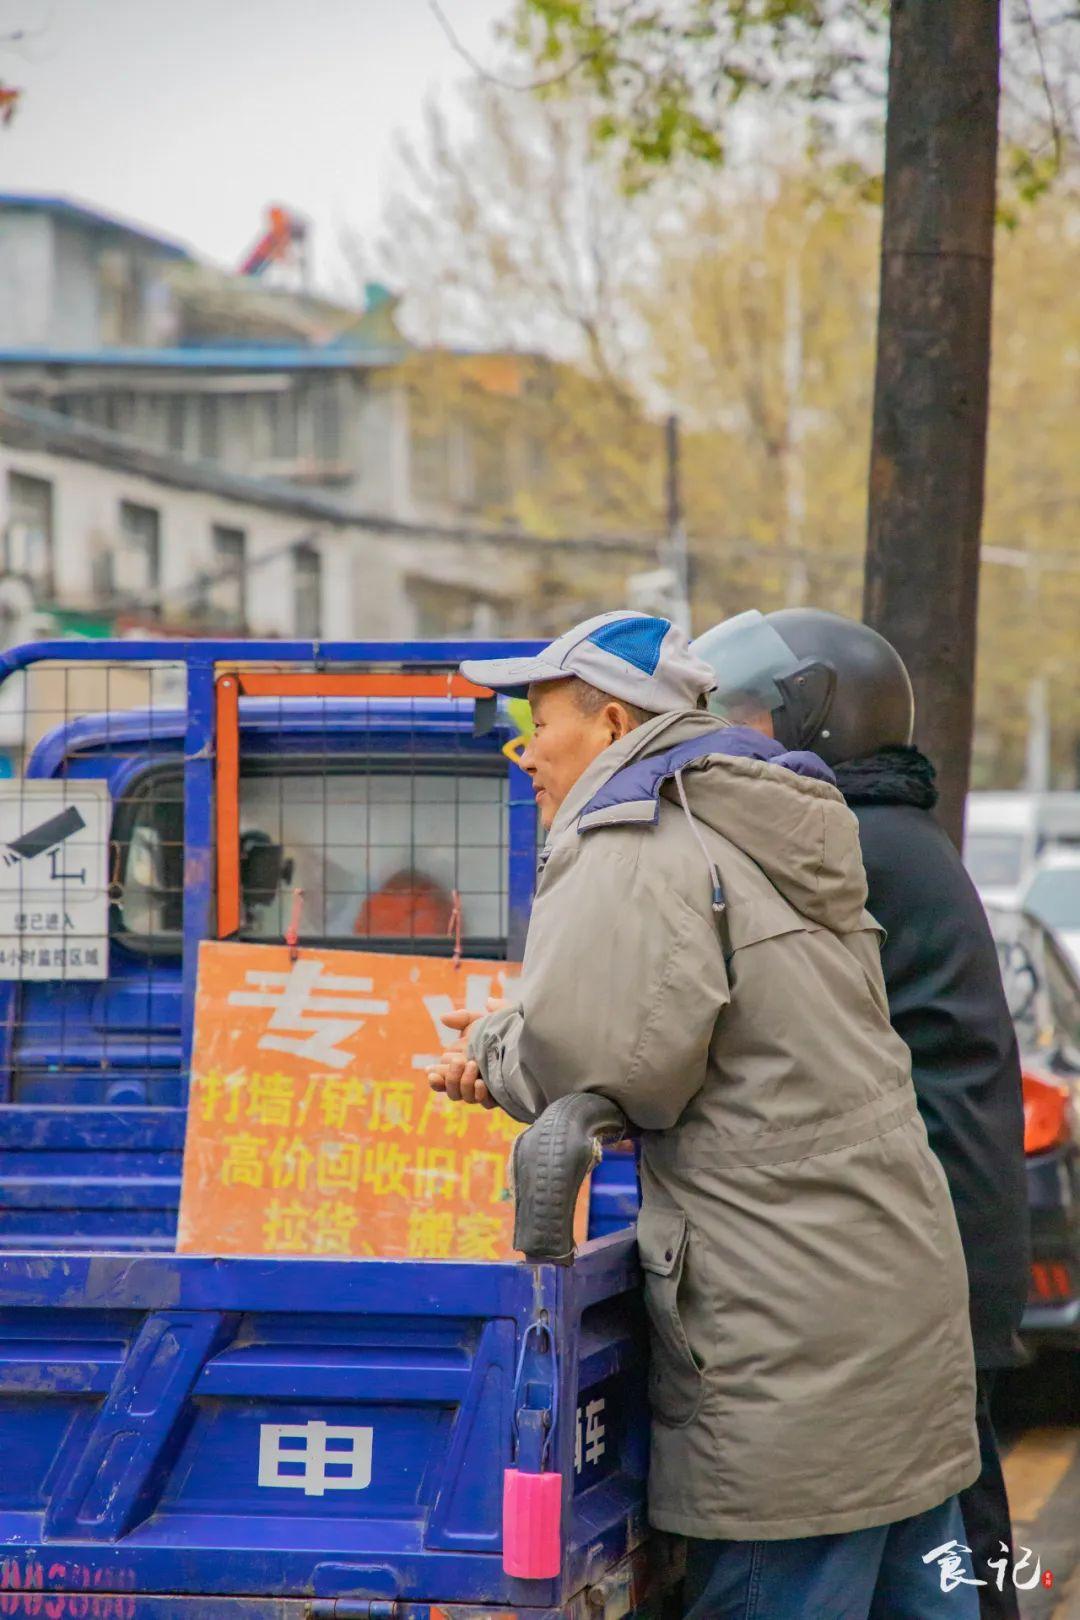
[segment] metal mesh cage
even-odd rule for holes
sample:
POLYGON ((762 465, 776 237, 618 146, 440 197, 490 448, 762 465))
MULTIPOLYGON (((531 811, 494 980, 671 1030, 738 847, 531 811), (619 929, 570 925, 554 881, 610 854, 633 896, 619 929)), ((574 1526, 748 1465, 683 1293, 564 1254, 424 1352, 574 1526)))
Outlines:
POLYGON ((337 677, 348 664, 263 656, 248 691, 242 662, 217 662, 208 647, 188 642, 170 658, 82 646, 11 673, 0 688, 0 989, 5 1041, 0 1074, 0 1246, 171 1247, 175 1227, 198 942, 214 935, 275 943, 294 931, 301 944, 505 958, 519 952, 535 873, 536 817, 527 785, 501 751, 514 728, 492 711, 482 721, 472 697, 446 695, 448 684, 407 696, 337 677), (223 679, 236 687, 231 706, 221 706, 223 679))

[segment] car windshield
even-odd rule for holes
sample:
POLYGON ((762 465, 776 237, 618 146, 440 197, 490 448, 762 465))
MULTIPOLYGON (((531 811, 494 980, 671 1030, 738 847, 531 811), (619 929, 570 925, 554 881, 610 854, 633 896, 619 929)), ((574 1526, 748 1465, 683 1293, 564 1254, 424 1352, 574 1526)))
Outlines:
POLYGON ((1037 874, 1028 891, 1024 903, 1024 908, 1050 929, 1080 930, 1080 865, 1073 867, 1046 868, 1037 874))
POLYGON ((968 832, 964 848, 964 862, 977 889, 1017 886, 1020 882, 1023 864, 1023 840, 1020 835, 998 832, 968 832))

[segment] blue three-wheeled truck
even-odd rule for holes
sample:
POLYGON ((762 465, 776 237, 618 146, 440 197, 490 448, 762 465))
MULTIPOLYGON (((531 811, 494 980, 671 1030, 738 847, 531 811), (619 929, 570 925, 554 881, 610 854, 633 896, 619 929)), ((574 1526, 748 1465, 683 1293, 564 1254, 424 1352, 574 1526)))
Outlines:
POLYGON ((596 1620, 671 1612, 678 1568, 644 1515, 648 1441, 645 1334, 632 1226, 637 1198, 633 1153, 610 1150, 591 1178, 590 1240, 573 1253, 568 1212, 597 1140, 619 1132, 594 1098, 532 1128, 520 1145, 518 1234, 525 1257, 515 1263, 177 1255, 174 1249, 200 941, 211 938, 281 942, 294 922, 301 944, 520 959, 536 870, 537 818, 505 708, 455 675, 459 659, 532 646, 64 641, 17 648, 0 660, 0 712, 15 743, 0 791, 0 1030, 0 1614, 152 1620, 394 1616, 401 1620, 571 1616, 596 1620), (515 1575, 529 1524, 508 1525, 506 1475, 534 1486, 558 1528, 558 1569, 515 1575), (456 941, 441 927, 440 897, 456 896, 456 941))

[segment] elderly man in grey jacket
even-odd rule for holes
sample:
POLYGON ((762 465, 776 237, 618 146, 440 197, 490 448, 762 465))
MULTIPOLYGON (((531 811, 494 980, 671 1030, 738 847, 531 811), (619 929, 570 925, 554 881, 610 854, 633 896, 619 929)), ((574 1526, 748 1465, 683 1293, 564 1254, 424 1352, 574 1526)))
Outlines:
POLYGON ((979 1473, 965 1270, 947 1186, 916 1108, 907 1049, 891 1029, 854 820, 821 760, 739 727, 725 727, 698 706, 714 677, 668 621, 620 611, 580 624, 533 659, 465 663, 468 677, 503 693, 528 693, 536 727, 523 760, 548 831, 517 1003, 457 1019, 464 1041, 430 1076, 435 1087, 529 1121, 568 1092, 597 1091, 617 1102, 642 1132, 642 1198, 638 1238, 651 1331, 650 1521, 689 1538, 687 1614, 695 1620, 971 1620, 978 1608, 955 1495, 979 1473))

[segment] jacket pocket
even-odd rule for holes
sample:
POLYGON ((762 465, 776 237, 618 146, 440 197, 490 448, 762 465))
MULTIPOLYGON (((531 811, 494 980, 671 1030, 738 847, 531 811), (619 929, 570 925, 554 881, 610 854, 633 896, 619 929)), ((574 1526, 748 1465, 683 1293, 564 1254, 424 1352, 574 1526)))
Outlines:
POLYGON ((650 1324, 651 1356, 649 1390, 653 1413, 660 1421, 673 1426, 684 1426, 694 1418, 700 1406, 704 1388, 703 1374, 691 1350, 679 1309, 679 1294, 685 1270, 689 1236, 687 1218, 680 1210, 657 1210, 644 1206, 639 1213, 637 1227, 639 1254, 644 1276, 644 1297, 650 1324))

